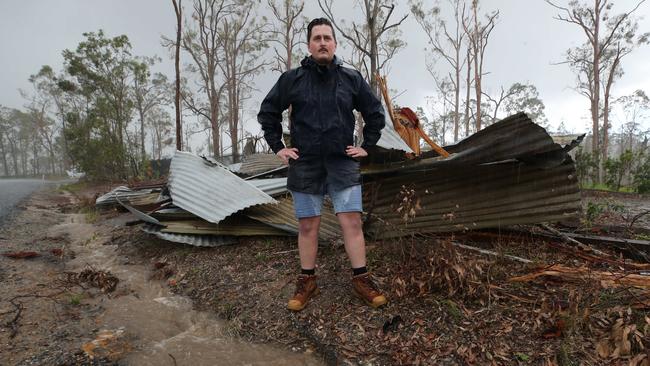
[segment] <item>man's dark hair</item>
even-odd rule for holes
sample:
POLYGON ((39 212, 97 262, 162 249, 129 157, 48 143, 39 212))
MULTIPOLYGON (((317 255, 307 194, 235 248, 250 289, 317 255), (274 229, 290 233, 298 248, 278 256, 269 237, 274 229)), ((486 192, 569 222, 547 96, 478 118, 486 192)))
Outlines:
POLYGON ((324 18, 315 18, 308 24, 307 31, 307 40, 309 44, 309 42, 311 38, 312 29, 314 26, 325 25, 329 26, 332 30, 332 34, 335 42, 336 42, 336 37, 334 29, 332 24, 328 19, 324 18))

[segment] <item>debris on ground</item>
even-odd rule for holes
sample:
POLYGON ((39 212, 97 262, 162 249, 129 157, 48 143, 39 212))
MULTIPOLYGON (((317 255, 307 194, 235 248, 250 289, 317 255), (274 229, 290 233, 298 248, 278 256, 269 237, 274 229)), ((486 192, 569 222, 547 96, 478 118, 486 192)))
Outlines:
POLYGON ((125 333, 123 329, 118 329, 116 330, 103 330, 98 333, 96 339, 84 344, 82 349, 86 355, 92 359, 95 358, 100 358, 115 361, 119 360, 134 349, 126 339, 125 333))
POLYGON ((119 279, 107 271, 96 270, 92 268, 87 268, 78 273, 74 272, 66 272, 66 279, 67 283, 81 285, 86 284, 99 289, 104 293, 114 292, 119 282, 119 279))
POLYGON ((40 255, 36 252, 32 251, 19 251, 17 252, 6 252, 2 254, 4 256, 8 258, 17 259, 26 259, 38 257, 40 255))
POLYGON ((189 154, 178 154, 170 172, 181 176, 181 181, 167 180, 153 209, 138 205, 127 198, 116 198, 144 224, 142 229, 164 240, 141 233, 124 232, 114 238, 120 249, 153 265, 151 278, 163 280, 177 293, 191 297, 198 308, 211 311, 227 321, 226 334, 248 340, 281 344, 294 350, 306 342, 330 364, 421 365, 572 365, 628 364, 649 366, 650 267, 647 260, 650 250, 650 200, 644 196, 580 190, 570 152, 580 139, 560 145, 524 115, 518 113, 444 149, 451 154, 445 158, 430 150, 407 158, 397 142, 377 154, 361 168, 364 180, 364 227, 368 233, 367 260, 378 285, 388 295, 389 304, 375 311, 351 296, 349 262, 338 237, 336 216, 323 216, 317 273, 322 294, 300 313, 290 313, 285 309, 299 265, 294 236, 298 226, 293 216, 291 199, 286 190, 286 170, 269 156, 257 159, 243 175, 240 166, 230 167, 189 154), (228 195, 216 191, 223 187, 209 176, 228 176, 228 195), (240 201, 239 191, 254 192, 260 200, 240 201), (201 173, 191 177, 179 167, 196 167, 201 173), (187 195, 199 186, 203 196, 187 195), (170 241, 196 246, 173 245, 170 241))
MULTIPOLYGON (((442 232, 456 232, 514 225, 567 220, 577 217, 580 207, 580 195, 574 163, 568 152, 579 143, 581 137, 564 145, 557 144, 543 128, 535 124, 523 112, 504 119, 453 145, 420 153, 417 157, 392 126, 388 126, 376 149, 361 166, 364 183, 364 230, 371 238, 384 239, 442 232)), ((297 234, 297 222, 293 216, 292 199, 286 188, 286 169, 273 154, 255 154, 236 167, 227 167, 214 160, 178 151, 171 161, 169 180, 131 187, 121 186, 98 198, 95 205, 102 207, 121 205, 146 224, 142 229, 163 239, 198 246, 214 246, 237 242, 233 238, 251 236, 293 236, 297 234)), ((326 214, 321 219, 323 230, 320 237, 325 241, 336 240, 341 235, 336 216, 326 214)))

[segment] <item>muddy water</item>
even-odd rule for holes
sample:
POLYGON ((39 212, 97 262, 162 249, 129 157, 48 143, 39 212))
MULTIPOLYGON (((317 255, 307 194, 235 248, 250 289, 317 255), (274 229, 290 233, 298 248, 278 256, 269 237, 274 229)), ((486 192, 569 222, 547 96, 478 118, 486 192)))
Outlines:
POLYGON ((121 363, 129 365, 286 365, 323 365, 322 361, 311 355, 294 353, 264 345, 255 345, 234 340, 226 334, 227 326, 209 313, 194 311, 190 300, 172 293, 158 281, 148 281, 148 268, 141 265, 128 264, 128 259, 118 255, 116 246, 108 244, 106 236, 96 231, 94 226, 83 223, 83 216, 70 214, 68 222, 52 228, 52 235, 67 233, 73 242, 76 258, 67 263, 69 270, 79 271, 89 265, 96 269, 109 271, 120 279, 119 288, 128 288, 129 294, 112 298, 102 296, 92 300, 100 302, 103 311, 97 319, 98 331, 121 335, 122 350, 116 349, 116 353, 124 352, 121 363))

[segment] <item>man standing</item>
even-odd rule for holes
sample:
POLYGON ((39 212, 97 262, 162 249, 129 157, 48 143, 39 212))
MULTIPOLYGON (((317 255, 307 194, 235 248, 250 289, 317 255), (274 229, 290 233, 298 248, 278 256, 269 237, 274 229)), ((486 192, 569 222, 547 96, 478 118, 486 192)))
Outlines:
POLYGON ((368 156, 367 148, 375 145, 385 124, 383 107, 359 72, 343 67, 341 62, 335 55, 337 42, 332 24, 326 18, 316 18, 309 23, 307 32, 309 56, 302 60, 300 67, 283 73, 262 103, 258 117, 268 145, 289 166, 287 186, 293 196, 295 213, 299 221, 298 247, 302 272, 298 278, 295 293, 287 305, 290 310, 298 311, 303 309, 311 297, 319 292, 316 282, 315 269, 318 245, 318 235, 323 197, 328 193, 342 229, 345 246, 353 270, 352 287, 354 293, 372 307, 379 307, 387 302, 367 272, 365 246, 361 218, 362 205, 361 178, 358 159, 368 156), (291 106, 291 148, 285 147, 282 141, 282 112, 291 106), (353 109, 360 111, 365 121, 363 132, 364 141, 361 147, 353 146, 355 121, 353 109))

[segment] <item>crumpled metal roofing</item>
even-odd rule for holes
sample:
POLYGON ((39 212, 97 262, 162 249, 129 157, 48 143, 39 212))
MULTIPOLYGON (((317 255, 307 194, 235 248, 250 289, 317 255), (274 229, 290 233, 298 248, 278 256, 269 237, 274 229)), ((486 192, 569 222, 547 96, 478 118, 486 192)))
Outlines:
MULTIPOLYGON (((406 152, 412 153, 413 151, 399 135, 396 131, 392 125, 392 124, 389 120, 385 126, 382 130, 380 139, 377 143, 377 146, 381 147, 386 149, 399 150, 406 152)), ((385 111, 387 117, 389 112, 385 111)))
POLYGON ((283 236, 292 235, 292 233, 270 226, 244 216, 239 215, 229 217, 219 224, 215 224, 202 220, 188 220, 164 221, 165 228, 161 228, 161 232, 191 234, 199 234, 223 236, 283 236))
POLYGON ((283 166, 284 164, 281 159, 281 158, 274 154, 259 153, 246 156, 243 161, 239 170, 238 173, 246 175, 254 175, 272 170, 283 166))
POLYGON ((140 220, 144 222, 150 223, 152 224, 161 225, 161 223, 156 219, 142 212, 127 204, 123 202, 118 198, 117 200, 119 204, 123 206, 125 208, 140 220))
POLYGON ((209 222, 218 223, 228 216, 247 207, 262 204, 276 203, 274 199, 254 186, 235 175, 222 165, 206 160, 187 152, 176 151, 171 163, 168 186, 174 205, 184 209, 209 222))
POLYGON ((580 196, 574 164, 564 147, 554 142, 544 129, 533 123, 525 114, 520 113, 496 123, 454 145, 444 148, 453 155, 445 159, 433 156, 413 161, 404 161, 365 168, 364 183, 365 195, 364 206, 370 213, 370 233, 382 238, 433 232, 458 231, 518 224, 525 224, 559 220, 576 215, 580 209, 580 196), (418 202, 418 206, 404 207, 398 211, 403 198, 402 190, 412 190, 411 200, 418 202), (414 217, 404 217, 404 212, 414 208, 414 217))
MULTIPOLYGON (((404 142, 382 145, 388 149, 373 154, 373 161, 363 167, 365 224, 366 233, 377 238, 388 238, 438 232, 458 231, 560 220, 573 216, 580 210, 580 196, 574 164, 567 152, 580 143, 580 137, 564 146, 555 143, 545 130, 520 113, 500 121, 453 145, 444 148, 453 155, 443 159, 431 150, 412 160, 405 159, 400 147, 404 142), (409 199, 404 201, 404 192, 409 192, 409 199)), ((175 208, 162 209, 150 214, 168 228, 147 228, 157 235, 179 235, 173 241, 197 241, 199 237, 220 238, 232 235, 284 235, 298 232, 291 196, 286 193, 286 178, 257 179, 253 176, 247 181, 236 176, 220 165, 186 153, 178 152, 172 163, 169 186, 175 208), (192 219, 193 214, 207 221, 192 219), (276 203, 268 194, 278 196, 276 203)), ((320 239, 330 240, 340 236, 340 227, 329 202, 325 201, 321 223, 320 239)), ((385 136, 390 140, 392 127, 388 125, 385 136)), ((395 139, 402 141, 395 132, 395 139)))
MULTIPOLYGON (((298 221, 295 216, 292 196, 288 195, 277 199, 279 204, 274 206, 266 205, 253 207, 245 210, 243 213, 249 217, 273 227, 297 234, 298 232, 298 221)), ((322 240, 332 240, 342 235, 339 223, 337 218, 333 212, 332 204, 329 200, 325 200, 323 204, 320 228, 318 237, 322 240)))
POLYGON ((288 192, 286 185, 287 180, 286 176, 282 178, 258 179, 251 179, 246 181, 255 186, 267 194, 271 196, 275 196, 275 195, 288 192))
POLYGON ((160 193, 162 189, 147 189, 133 190, 125 186, 118 186, 109 192, 97 198, 96 203, 97 206, 109 206, 118 204, 118 198, 123 201, 135 206, 149 205, 158 202, 163 199, 160 193))
POLYGON ((164 240, 196 246, 203 247, 213 247, 236 244, 238 241, 237 237, 231 236, 197 235, 188 234, 168 233, 161 232, 162 227, 146 223, 141 228, 142 231, 152 234, 164 240))

